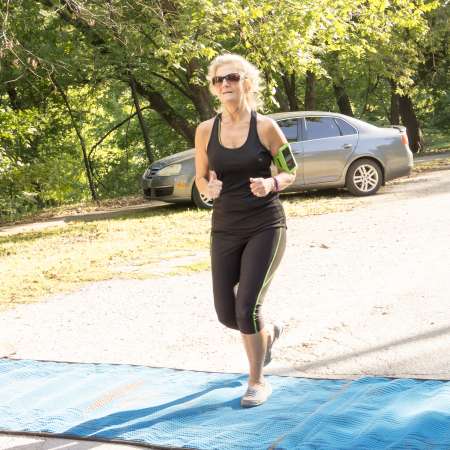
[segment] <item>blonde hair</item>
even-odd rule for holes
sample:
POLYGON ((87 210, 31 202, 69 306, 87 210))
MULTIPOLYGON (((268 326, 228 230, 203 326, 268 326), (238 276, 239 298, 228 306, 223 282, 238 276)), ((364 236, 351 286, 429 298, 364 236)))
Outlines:
MULTIPOLYGON (((245 93, 245 99, 252 110, 258 110, 262 105, 261 95, 260 92, 262 84, 259 69, 243 57, 237 54, 224 54, 216 57, 212 60, 208 68, 208 73, 207 78, 209 85, 210 92, 215 95, 212 82, 213 77, 215 76, 218 68, 223 65, 231 63, 237 66, 244 75, 245 79, 250 81, 250 90, 245 93)), ((221 112, 221 106, 218 111, 221 112)))

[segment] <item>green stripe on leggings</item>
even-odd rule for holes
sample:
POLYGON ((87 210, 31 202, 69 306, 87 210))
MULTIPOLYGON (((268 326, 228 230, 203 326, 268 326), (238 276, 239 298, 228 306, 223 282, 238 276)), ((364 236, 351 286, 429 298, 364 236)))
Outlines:
POLYGON ((277 255, 278 250, 281 239, 282 234, 281 232, 281 228, 278 228, 279 232, 279 236, 276 248, 274 254, 274 255, 267 271, 261 288, 258 294, 257 298, 252 315, 253 316, 253 320, 255 331, 256 334, 258 332, 257 328, 256 319, 256 309, 259 304, 261 293, 265 286, 269 283, 272 278, 274 274, 272 274, 268 279, 267 277, 270 272, 270 270, 277 255))

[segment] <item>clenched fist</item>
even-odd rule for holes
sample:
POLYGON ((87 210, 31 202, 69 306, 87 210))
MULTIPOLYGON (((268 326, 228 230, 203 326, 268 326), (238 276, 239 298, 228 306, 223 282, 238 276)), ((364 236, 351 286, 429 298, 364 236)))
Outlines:
POLYGON ((222 181, 218 180, 215 171, 210 171, 209 174, 209 179, 207 187, 208 192, 207 193, 207 197, 211 199, 215 199, 218 198, 221 192, 222 188, 222 181))
POLYGON ((253 194, 254 195, 258 197, 263 197, 267 195, 273 190, 274 186, 274 180, 271 178, 250 178, 250 188, 253 194))

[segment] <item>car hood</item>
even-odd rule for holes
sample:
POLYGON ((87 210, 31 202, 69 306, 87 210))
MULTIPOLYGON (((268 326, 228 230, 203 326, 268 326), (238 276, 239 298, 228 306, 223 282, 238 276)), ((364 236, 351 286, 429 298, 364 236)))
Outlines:
POLYGON ((193 158, 195 153, 195 148, 194 150, 193 148, 188 150, 180 152, 158 160, 153 163, 152 166, 165 167, 165 166, 180 162, 189 159, 193 158))

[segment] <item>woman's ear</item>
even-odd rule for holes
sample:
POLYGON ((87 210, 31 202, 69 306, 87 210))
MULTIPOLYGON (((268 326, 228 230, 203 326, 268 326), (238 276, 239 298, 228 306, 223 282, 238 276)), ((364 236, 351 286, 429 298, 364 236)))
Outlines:
POLYGON ((244 78, 244 92, 247 93, 251 91, 252 89, 252 84, 250 79, 246 78, 244 78))
POLYGON ((219 97, 219 93, 217 87, 214 85, 210 85, 209 89, 211 94, 215 97, 217 98, 219 97))

